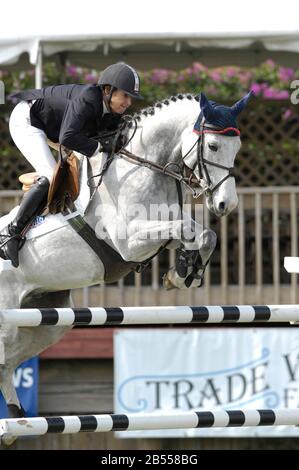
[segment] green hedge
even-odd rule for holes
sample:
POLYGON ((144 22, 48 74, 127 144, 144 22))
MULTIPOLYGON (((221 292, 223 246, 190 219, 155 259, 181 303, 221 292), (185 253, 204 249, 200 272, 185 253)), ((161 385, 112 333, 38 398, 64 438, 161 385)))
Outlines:
MULTIPOLYGON (((154 69, 144 72, 140 72, 141 78, 141 89, 146 101, 151 103, 177 93, 191 92, 196 93, 203 91, 211 98, 225 101, 239 98, 251 88, 256 95, 268 99, 288 99, 290 94, 290 83, 299 77, 299 70, 283 67, 269 59, 258 67, 250 68, 244 68, 233 66, 227 66, 210 69, 200 63, 196 62, 186 69, 175 71, 164 69, 154 69)), ((66 83, 95 83, 99 77, 100 71, 82 68, 71 65, 66 66, 65 70, 60 70, 54 63, 45 63, 43 80, 45 86, 53 84, 66 83)), ((0 71, 0 78, 4 81, 7 95, 16 90, 34 87, 34 69, 26 72, 10 72, 0 71)))

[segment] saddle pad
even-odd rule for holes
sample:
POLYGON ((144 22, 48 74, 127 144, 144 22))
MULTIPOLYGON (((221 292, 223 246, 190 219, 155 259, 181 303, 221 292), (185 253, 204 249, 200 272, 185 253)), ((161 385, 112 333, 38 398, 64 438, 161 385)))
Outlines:
MULTIPOLYGON (((90 191, 87 182, 88 175, 87 174, 87 160, 84 156, 80 170, 80 193, 74 204, 77 210, 74 212, 65 216, 61 213, 53 215, 49 214, 45 216, 40 216, 36 217, 30 229, 26 235, 27 240, 46 234, 65 226, 68 225, 68 219, 73 218, 80 214, 82 217, 88 204, 90 196, 90 191)), ((14 220, 20 206, 16 206, 6 215, 0 219, 0 231, 5 228, 8 224, 14 220)))
MULTIPOLYGON (((78 210, 72 213, 65 216, 60 213, 55 215, 49 214, 46 216, 40 216, 36 217, 31 227, 25 236, 27 240, 31 239, 36 238, 47 233, 54 231, 68 225, 68 219, 73 218, 80 214, 78 210)), ((1 218, 0 223, 0 231, 6 227, 9 223, 13 221, 20 206, 16 206, 10 213, 1 218)))

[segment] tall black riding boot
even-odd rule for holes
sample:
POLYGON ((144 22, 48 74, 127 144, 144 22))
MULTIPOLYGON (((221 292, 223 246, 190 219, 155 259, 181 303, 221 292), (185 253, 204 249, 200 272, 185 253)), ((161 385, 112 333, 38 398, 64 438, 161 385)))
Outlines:
POLYGON ((26 226, 42 211, 46 204, 49 187, 49 180, 42 175, 24 196, 21 202, 16 218, 7 228, 7 235, 8 241, 4 244, 0 250, 0 256, 6 259, 10 259, 14 267, 19 267, 19 257, 18 253, 20 248, 23 246, 25 238, 21 235, 26 226))

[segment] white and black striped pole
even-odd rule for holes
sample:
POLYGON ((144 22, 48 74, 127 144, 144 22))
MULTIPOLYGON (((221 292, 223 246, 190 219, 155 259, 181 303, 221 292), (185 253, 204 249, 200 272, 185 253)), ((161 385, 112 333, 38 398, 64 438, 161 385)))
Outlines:
POLYGON ((8 324, 20 327, 31 327, 43 325, 70 326, 74 325, 97 326, 104 325, 109 326, 155 324, 197 324, 220 323, 232 323, 287 322, 294 323, 299 322, 299 305, 231 305, 229 306, 177 306, 149 307, 81 308, 51 308, 29 309, 0 309, 0 325, 8 324))
POLYGON ((22 418, 0 420, 0 437, 39 435, 50 433, 72 434, 82 432, 97 432, 171 429, 216 428, 273 426, 288 425, 299 426, 299 409, 264 409, 258 410, 250 409, 248 410, 229 410, 201 411, 151 413, 121 414, 112 414, 77 416, 22 418))

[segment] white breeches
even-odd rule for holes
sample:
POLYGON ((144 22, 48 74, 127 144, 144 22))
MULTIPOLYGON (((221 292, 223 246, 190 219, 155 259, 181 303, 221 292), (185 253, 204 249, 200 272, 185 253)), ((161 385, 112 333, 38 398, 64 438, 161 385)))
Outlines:
POLYGON ((30 107, 28 103, 23 101, 16 105, 10 117, 9 125, 10 133, 17 147, 33 167, 40 176, 45 176, 50 180, 51 180, 56 164, 55 158, 53 156, 47 143, 47 137, 44 131, 31 125, 30 120, 30 107))

